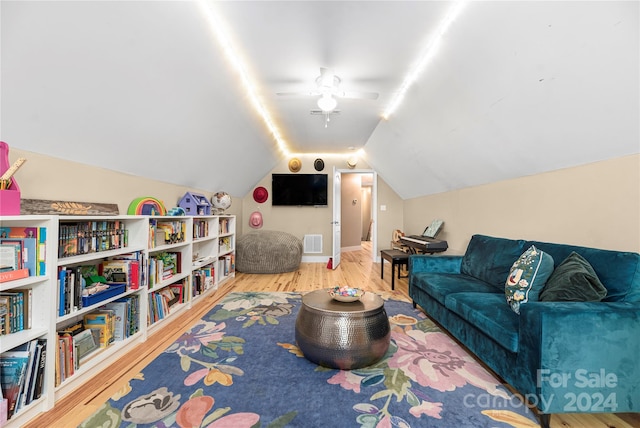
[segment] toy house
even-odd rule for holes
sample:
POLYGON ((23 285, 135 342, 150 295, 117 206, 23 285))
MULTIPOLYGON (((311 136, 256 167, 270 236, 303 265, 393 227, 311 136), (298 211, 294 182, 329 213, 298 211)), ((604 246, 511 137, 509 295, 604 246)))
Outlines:
POLYGON ((178 206, 184 209, 185 213, 192 216, 197 215, 211 215, 211 204, 204 195, 202 195, 190 192, 186 192, 184 196, 179 200, 178 206))

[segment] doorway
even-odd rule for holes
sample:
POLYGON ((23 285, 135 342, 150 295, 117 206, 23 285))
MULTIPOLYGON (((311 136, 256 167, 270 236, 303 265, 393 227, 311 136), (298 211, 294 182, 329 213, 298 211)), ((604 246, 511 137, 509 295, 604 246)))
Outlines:
POLYGON ((340 186, 335 189, 335 198, 340 198, 340 208, 337 213, 334 209, 334 224, 340 225, 340 238, 334 237, 335 241, 340 242, 340 248, 334 248, 334 255, 333 260, 340 260, 340 255, 335 251, 354 251, 363 250, 362 241, 368 242, 366 246, 369 251, 372 261, 376 260, 377 239, 376 226, 377 214, 375 209, 377 197, 377 176, 375 171, 367 169, 351 169, 341 170, 335 170, 339 176, 340 186))

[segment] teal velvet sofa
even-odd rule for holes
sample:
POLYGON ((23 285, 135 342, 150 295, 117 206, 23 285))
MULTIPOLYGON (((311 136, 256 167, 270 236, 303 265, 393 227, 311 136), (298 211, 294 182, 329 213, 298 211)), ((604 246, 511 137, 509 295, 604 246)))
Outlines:
POLYGON ((542 426, 548 426, 551 413, 611 413, 640 411, 640 254, 542 242, 499 238, 482 235, 473 235, 463 256, 411 255, 409 259, 409 294, 415 305, 419 305, 427 315, 437 322, 536 408, 542 426), (553 257, 552 274, 574 251, 588 261, 607 294, 599 301, 541 301, 533 298, 521 304, 517 313, 506 303, 505 284, 515 261, 531 246, 553 257))

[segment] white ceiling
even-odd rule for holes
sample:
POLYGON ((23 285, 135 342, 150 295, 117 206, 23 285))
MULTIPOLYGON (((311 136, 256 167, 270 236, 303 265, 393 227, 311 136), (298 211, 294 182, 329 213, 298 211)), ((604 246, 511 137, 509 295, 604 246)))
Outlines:
MULTIPOLYGON (((349 153, 349 147, 364 148, 367 163, 404 199, 557 169, 640 152, 639 2, 633 1, 522 2, 518 1, 470 2, 445 35, 438 51, 395 114, 383 121, 381 114, 451 6, 451 2, 423 1, 228 1, 210 3, 223 19, 255 85, 255 90, 292 153, 349 153), (317 106, 314 97, 277 97, 277 92, 312 91, 321 67, 331 67, 342 80, 342 90, 380 93, 377 100, 339 100, 338 110, 325 129, 325 118, 308 113, 317 106)), ((199 189, 222 190, 243 197, 287 155, 281 151, 250 102, 236 74, 221 50, 197 1, 1 1, 0 6, 1 66, 0 138, 10 146, 199 189)))

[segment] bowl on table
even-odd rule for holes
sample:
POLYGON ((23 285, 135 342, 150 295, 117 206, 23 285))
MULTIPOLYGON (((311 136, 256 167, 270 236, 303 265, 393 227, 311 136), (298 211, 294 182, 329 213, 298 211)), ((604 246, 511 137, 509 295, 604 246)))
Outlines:
POLYGON ((357 301, 365 294, 364 290, 357 288, 345 286, 336 286, 328 290, 331 297, 336 300, 342 302, 353 302, 357 301))

